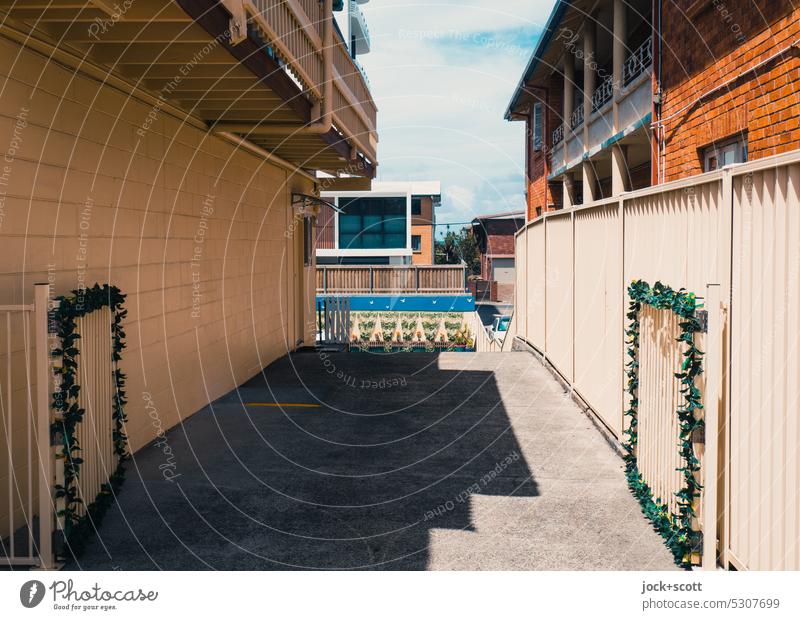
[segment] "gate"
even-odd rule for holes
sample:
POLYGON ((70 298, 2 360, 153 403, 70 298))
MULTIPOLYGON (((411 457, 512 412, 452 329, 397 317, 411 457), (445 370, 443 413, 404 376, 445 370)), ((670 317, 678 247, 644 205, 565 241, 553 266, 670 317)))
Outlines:
POLYGON ((62 384, 54 379, 55 364, 51 352, 63 346, 56 334, 50 334, 50 311, 59 307, 58 302, 49 300, 49 284, 36 284, 33 305, 0 305, 0 411, 4 457, 0 466, 0 566, 35 566, 47 569, 56 567, 55 534, 67 531, 71 525, 61 511, 71 508, 77 520, 86 517, 95 499, 105 492, 111 476, 120 462, 114 446, 114 418, 112 414, 116 393, 112 327, 114 317, 109 306, 93 307, 75 320, 78 341, 74 344, 76 385, 80 386, 75 404, 84 412, 75 428, 80 466, 74 481, 77 500, 74 506, 66 507, 64 497, 57 498, 56 490, 63 487, 65 474, 64 459, 56 459, 63 449, 63 437, 50 431, 58 408, 55 395, 62 384))
POLYGON ((82 462, 77 480, 78 493, 81 501, 76 508, 76 515, 81 518, 87 514, 87 508, 101 492, 118 465, 118 459, 114 452, 112 403, 115 397, 115 387, 113 379, 112 352, 111 313, 107 306, 95 310, 77 319, 77 330, 80 335, 79 345, 78 378, 81 388, 77 403, 84 411, 83 419, 77 427, 77 436, 82 462))
POLYGON ((5 445, 6 457, 0 467, 0 558, 0 566, 37 566, 41 568, 54 568, 52 539, 54 528, 54 506, 52 496, 55 471, 50 429, 51 419, 49 406, 51 371, 48 350, 48 304, 49 284, 36 284, 34 305, 0 305, 0 412, 2 416, 2 439, 5 445))
POLYGON ((345 344, 349 343, 350 325, 350 297, 326 296, 318 299, 318 341, 322 344, 345 344))

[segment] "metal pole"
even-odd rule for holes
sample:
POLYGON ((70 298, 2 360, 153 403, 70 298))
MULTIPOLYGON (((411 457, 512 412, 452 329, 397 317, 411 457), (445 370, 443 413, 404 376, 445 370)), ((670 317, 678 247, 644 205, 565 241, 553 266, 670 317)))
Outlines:
POLYGON ((705 303, 708 316, 705 359, 706 369, 706 392, 704 401, 705 429, 705 444, 703 486, 703 551, 702 566, 704 570, 715 570, 717 566, 717 519, 718 515, 717 492, 719 469, 718 457, 719 453, 719 415, 720 385, 722 373, 721 330, 720 284, 708 284, 705 303))
POLYGON ((40 567, 44 569, 54 568, 54 562, 52 546, 52 539, 54 528, 54 514, 52 496, 53 462, 51 449, 49 388, 50 382, 48 342, 48 320, 49 284, 36 284, 34 308, 36 364, 36 404, 38 469, 39 519, 39 549, 40 567))

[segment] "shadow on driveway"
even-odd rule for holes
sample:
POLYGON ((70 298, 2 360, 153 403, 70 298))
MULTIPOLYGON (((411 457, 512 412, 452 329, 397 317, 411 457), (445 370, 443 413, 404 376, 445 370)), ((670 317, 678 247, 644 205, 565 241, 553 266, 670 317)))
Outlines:
POLYGON ((668 554, 642 518, 625 488, 619 460, 533 357, 527 354, 322 354, 308 350, 277 361, 260 374, 167 433, 166 440, 175 458, 168 467, 162 447, 152 444, 136 453, 128 467, 128 481, 86 553, 72 569, 308 569, 647 568, 650 549, 657 555, 655 568, 671 567, 668 554), (604 547, 604 520, 622 522, 625 509, 637 525, 632 534, 646 537, 650 545, 625 542, 631 551, 630 561, 606 555, 619 552, 617 540, 604 547), (576 465, 579 449, 590 455, 586 463, 576 465), (570 458, 565 447, 576 449, 570 458))

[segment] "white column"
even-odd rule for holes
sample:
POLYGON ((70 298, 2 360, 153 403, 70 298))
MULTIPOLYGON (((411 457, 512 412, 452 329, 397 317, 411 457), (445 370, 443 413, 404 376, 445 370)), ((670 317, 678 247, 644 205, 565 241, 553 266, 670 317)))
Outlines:
POLYGON ((596 199, 595 192, 596 177, 593 164, 588 160, 582 162, 582 174, 583 196, 583 204, 592 202, 596 199))
POLYGON ((625 154, 626 148, 618 143, 612 145, 611 150, 612 178, 612 196, 617 196, 623 192, 628 191, 627 182, 628 174, 625 154))
POLYGON ((565 53, 563 72, 564 80, 563 111, 564 137, 565 143, 570 135, 570 120, 573 110, 574 76, 574 60, 568 49, 565 53))
MULTIPOLYGON (((583 128, 583 152, 589 151, 589 124, 592 107, 592 96, 595 90, 596 78, 595 39, 595 18, 589 14, 584 22, 584 62, 583 89, 584 93, 583 100, 584 123, 583 128)), ((583 189, 583 204, 594 201, 595 177, 593 167, 589 161, 584 161, 582 165, 583 189)))
MULTIPOLYGON (((613 74, 613 102, 612 106, 613 122, 613 129, 615 134, 622 130, 619 115, 619 96, 622 90, 623 66, 627 53, 626 16, 626 4, 624 0, 614 0, 613 9, 613 44, 612 48, 613 54, 612 58, 613 74)), ((625 191, 629 191, 628 182, 628 176, 625 147, 615 144, 612 148, 612 195, 616 196, 625 191)))
MULTIPOLYGON (((570 124, 570 119, 573 109, 574 85, 574 59, 569 50, 565 51, 563 70, 564 82, 563 107, 563 121, 564 133, 563 142, 564 162, 567 163, 567 141, 573 136, 570 124)), ((572 179, 570 173, 565 173, 563 180, 563 195, 562 208, 569 208, 574 205, 573 194, 572 179)))
POLYGON ((584 150, 588 150, 589 122, 589 118, 591 114, 592 98, 596 85, 596 73, 597 69, 595 55, 595 18, 589 15, 584 23, 584 64, 583 85, 584 97, 583 95, 584 117, 584 150))
POLYGON ((573 186, 573 182, 572 178, 571 173, 565 173, 563 180, 563 199, 562 208, 566 209, 572 207, 574 203, 573 186))
POLYGON ((626 5, 624 0, 614 0, 613 11, 613 59, 612 63, 613 69, 613 113, 614 131, 615 133, 622 129, 619 125, 618 100, 622 85, 622 76, 623 66, 626 55, 626 5))

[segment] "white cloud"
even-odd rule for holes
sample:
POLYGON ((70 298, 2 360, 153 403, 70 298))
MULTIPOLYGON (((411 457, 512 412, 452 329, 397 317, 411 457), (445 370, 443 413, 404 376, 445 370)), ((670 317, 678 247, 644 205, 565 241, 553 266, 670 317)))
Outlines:
POLYGON ((363 6, 372 38, 372 52, 359 58, 366 70, 379 111, 379 178, 383 180, 441 179, 445 196, 438 218, 457 217, 465 221, 477 213, 510 210, 524 203, 524 125, 505 121, 503 114, 552 7, 553 0, 495 2, 471 0, 466 2, 402 3, 389 0, 373 0, 363 6), (503 179, 503 192, 492 191, 498 179, 503 179))

